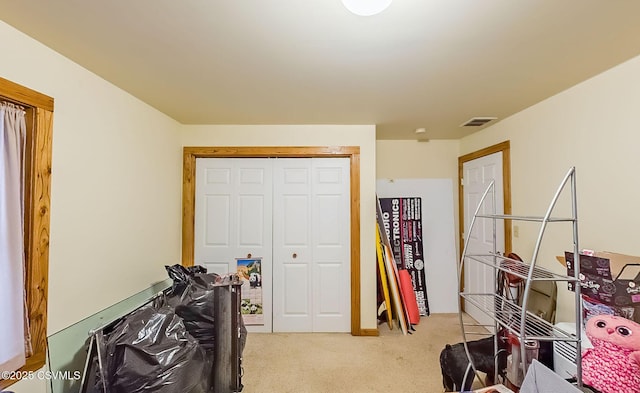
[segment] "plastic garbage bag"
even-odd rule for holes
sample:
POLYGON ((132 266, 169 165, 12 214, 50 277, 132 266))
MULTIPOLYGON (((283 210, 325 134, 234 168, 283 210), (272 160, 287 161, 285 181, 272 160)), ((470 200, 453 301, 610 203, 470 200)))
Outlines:
POLYGON ((186 268, 180 265, 164 266, 173 282, 172 288, 167 295, 167 302, 184 321, 185 326, 190 334, 196 339, 205 350, 210 351, 215 348, 214 325, 215 321, 214 314, 214 289, 213 285, 219 277, 216 273, 206 273, 206 268, 199 266, 186 268))
MULTIPOLYGON (((168 303, 175 308, 177 314, 183 318, 187 329, 198 341, 205 350, 213 356, 213 351, 215 347, 214 326, 215 321, 214 314, 214 284, 228 282, 229 277, 220 276, 214 273, 208 273, 205 267, 198 265, 187 267, 178 264, 165 267, 169 276, 174 282, 167 298, 168 303)), ((241 317, 240 319, 240 353, 242 354, 247 339, 247 330, 241 317)))
POLYGON ((204 350, 199 346, 197 340, 189 334, 181 318, 167 305, 158 307, 151 305, 139 309, 119 322, 109 334, 106 342, 107 362, 107 381, 109 392, 116 393, 160 392, 165 393, 176 392, 203 393, 209 390, 206 376, 210 374, 211 366, 205 359, 204 350))

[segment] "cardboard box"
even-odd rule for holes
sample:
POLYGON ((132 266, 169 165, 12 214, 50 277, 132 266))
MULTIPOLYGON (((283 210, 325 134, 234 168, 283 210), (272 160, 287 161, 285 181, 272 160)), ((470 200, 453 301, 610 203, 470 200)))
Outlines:
MULTIPOLYGON (((640 257, 608 252, 597 252, 594 256, 580 255, 580 275, 582 292, 584 299, 584 312, 585 322, 591 315, 604 314, 602 313, 617 315, 640 323, 640 257)), ((568 275, 573 276, 574 256, 572 252, 565 252, 565 264, 568 275)), ((569 290, 574 290, 574 283, 569 283, 569 290)))

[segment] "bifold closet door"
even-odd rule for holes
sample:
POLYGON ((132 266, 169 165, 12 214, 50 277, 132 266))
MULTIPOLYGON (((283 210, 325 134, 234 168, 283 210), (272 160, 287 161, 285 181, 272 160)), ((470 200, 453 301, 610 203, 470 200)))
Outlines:
POLYGON ((224 274, 238 270, 234 259, 248 256, 262 257, 262 293, 264 325, 247 327, 250 332, 350 332, 350 166, 348 158, 296 158, 288 159, 216 158, 198 158, 196 162, 195 263, 205 266, 212 272, 224 274))
POLYGON ((250 332, 272 332, 272 215, 273 199, 272 169, 273 159, 197 158, 196 163, 196 173, 194 255, 194 264, 206 266, 209 272, 224 274, 237 271, 236 258, 262 257, 262 306, 264 325, 246 326, 250 332))
POLYGON ((350 332, 350 171, 349 160, 345 158, 313 158, 309 159, 278 159, 274 161, 273 254, 274 267, 273 286, 273 330, 277 332, 350 332))

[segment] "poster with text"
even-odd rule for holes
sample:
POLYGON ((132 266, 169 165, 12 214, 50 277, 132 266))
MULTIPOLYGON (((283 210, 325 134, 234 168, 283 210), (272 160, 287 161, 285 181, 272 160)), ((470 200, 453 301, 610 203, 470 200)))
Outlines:
POLYGON ((239 277, 242 282, 241 293, 241 312, 245 325, 264 325, 262 287, 261 258, 253 258, 251 259, 237 259, 237 271, 239 277))
POLYGON ((410 273, 420 315, 429 315, 428 299, 427 294, 422 232, 422 200, 418 197, 410 197, 402 198, 379 198, 382 212, 384 228, 389 240, 398 269, 405 269, 410 273))

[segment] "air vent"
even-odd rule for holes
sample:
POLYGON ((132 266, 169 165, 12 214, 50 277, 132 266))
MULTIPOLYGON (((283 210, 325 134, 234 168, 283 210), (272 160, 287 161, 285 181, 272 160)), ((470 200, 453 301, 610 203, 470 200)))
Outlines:
POLYGON ((497 117, 475 117, 470 119, 466 122, 460 125, 460 127, 480 127, 492 121, 497 119, 497 117))

